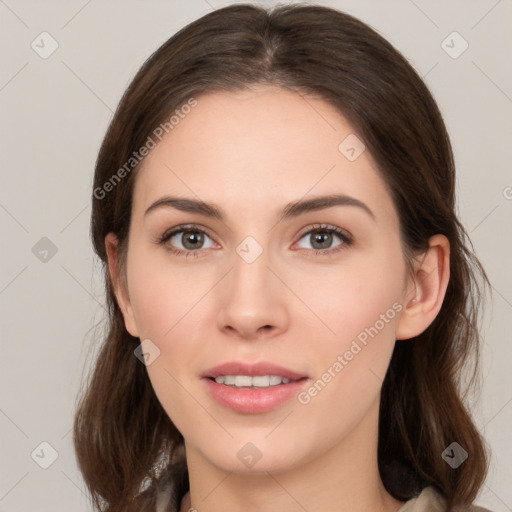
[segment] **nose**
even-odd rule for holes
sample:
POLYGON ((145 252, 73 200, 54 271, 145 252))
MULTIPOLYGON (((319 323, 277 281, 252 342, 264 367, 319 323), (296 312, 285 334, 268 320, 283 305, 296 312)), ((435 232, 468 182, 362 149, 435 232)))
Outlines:
POLYGON ((264 251, 255 260, 251 262, 238 254, 234 253, 232 270, 224 277, 219 296, 218 315, 218 328, 226 334, 239 339, 254 340, 263 337, 274 337, 288 328, 289 317, 287 307, 287 288, 277 276, 279 272, 269 259, 264 251))

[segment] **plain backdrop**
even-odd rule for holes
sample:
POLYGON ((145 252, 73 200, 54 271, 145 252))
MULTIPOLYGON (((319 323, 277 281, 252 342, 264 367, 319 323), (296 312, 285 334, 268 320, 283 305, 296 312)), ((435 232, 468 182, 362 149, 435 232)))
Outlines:
MULTIPOLYGON (((92 177, 97 151, 120 97, 143 61, 178 29, 216 8, 233 3, 208 0, 89 0, 53 1, 0 0, 0 173, 0 224, 2 244, 0 274, 1 342, 0 411, 1 447, 0 512, 91 511, 76 463, 71 431, 76 397, 91 347, 100 340, 94 327, 105 316, 101 266, 92 251, 89 235, 92 177)), ((334 0, 311 3, 342 9, 368 23, 400 50, 424 79, 437 100, 452 138, 458 173, 458 211, 493 285, 494 297, 489 301, 481 327, 484 340, 482 359, 483 386, 480 400, 473 402, 472 411, 493 452, 490 474, 476 502, 498 512, 512 511, 512 397, 510 317, 512 313, 511 236, 512 190, 512 66, 512 2, 508 0, 449 1, 403 0, 371 1, 334 0)))

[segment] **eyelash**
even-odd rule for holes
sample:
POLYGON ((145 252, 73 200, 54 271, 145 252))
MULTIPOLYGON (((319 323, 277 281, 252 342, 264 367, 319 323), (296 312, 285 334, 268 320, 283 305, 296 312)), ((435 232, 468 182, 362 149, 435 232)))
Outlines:
MULTIPOLYGON (((349 247, 353 244, 353 238, 346 232, 337 227, 323 224, 317 224, 300 235, 299 241, 306 235, 315 232, 320 232, 333 233, 339 237, 343 243, 332 249, 319 250, 315 249, 304 249, 308 251, 313 251, 315 255, 326 256, 332 256, 349 247)), ((154 242, 162 246, 175 235, 182 232, 192 231, 204 234, 211 238, 208 233, 195 224, 180 225, 166 232, 154 242)), ((172 246, 165 246, 166 250, 179 256, 189 257, 189 255, 195 258, 199 257, 201 249, 193 250, 184 250, 178 249, 172 246)))

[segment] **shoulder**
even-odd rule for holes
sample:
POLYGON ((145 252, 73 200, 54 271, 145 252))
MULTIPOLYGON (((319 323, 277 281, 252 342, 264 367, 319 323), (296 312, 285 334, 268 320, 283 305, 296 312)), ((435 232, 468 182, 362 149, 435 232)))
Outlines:
POLYGON ((468 507, 461 509, 461 512, 493 512, 489 510, 489 509, 478 506, 473 504, 474 505, 469 505, 468 507))
POLYGON ((180 507, 181 501, 186 493, 189 489, 188 475, 186 462, 183 460, 168 466, 161 474, 155 490, 155 512, 177 512, 180 507))
POLYGON ((140 493, 136 496, 135 501, 140 508, 141 512, 178 512, 183 497, 189 489, 188 475, 185 461, 171 464, 162 470, 158 478, 154 480, 140 493))
MULTIPOLYGON (((406 502, 397 512, 446 512, 446 502, 444 496, 434 487, 430 486, 424 488, 419 495, 406 502)), ((493 512, 488 509, 472 504, 462 505, 454 507, 453 512, 493 512)))

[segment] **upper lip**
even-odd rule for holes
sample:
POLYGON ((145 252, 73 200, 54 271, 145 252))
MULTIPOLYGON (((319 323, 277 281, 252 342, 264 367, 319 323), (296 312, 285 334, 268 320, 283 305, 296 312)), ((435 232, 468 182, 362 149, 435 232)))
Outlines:
POLYGON ((201 377, 206 378, 215 378, 219 376, 234 375, 254 376, 273 375, 284 377, 291 380, 298 380, 307 377, 306 375, 295 372, 289 369, 271 362, 263 361, 256 363, 247 363, 232 361, 214 367, 207 370, 201 374, 201 377))

